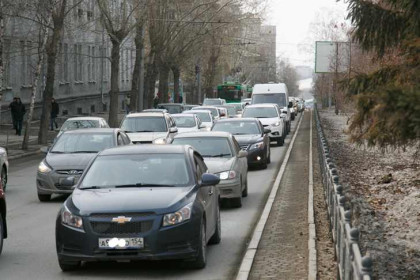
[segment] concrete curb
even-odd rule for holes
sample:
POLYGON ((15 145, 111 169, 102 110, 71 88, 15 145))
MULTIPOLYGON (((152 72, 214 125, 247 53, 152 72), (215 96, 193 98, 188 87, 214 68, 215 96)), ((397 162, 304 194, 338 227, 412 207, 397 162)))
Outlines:
POLYGON ((311 111, 310 126, 310 136, 309 159, 309 182, 308 193, 309 191, 308 200, 308 221, 309 229, 308 252, 309 256, 308 261, 308 279, 313 280, 317 279, 317 263, 316 240, 316 234, 314 212, 314 208, 313 185, 313 161, 312 154, 313 150, 312 141, 312 129, 313 111, 311 111))
POLYGON ((252 237, 245 254, 243 258, 237 275, 236 280, 247 280, 251 271, 252 266, 258 247, 261 237, 269 216, 278 190, 280 185, 281 180, 286 168, 287 163, 289 158, 298 132, 303 118, 303 114, 302 114, 292 139, 290 143, 282 164, 280 168, 277 176, 265 205, 264 209, 256 226, 253 232, 252 237))
POLYGON ((40 154, 41 152, 42 151, 38 150, 36 151, 25 153, 18 155, 12 156, 8 156, 8 160, 10 160, 8 161, 22 158, 29 156, 40 154))

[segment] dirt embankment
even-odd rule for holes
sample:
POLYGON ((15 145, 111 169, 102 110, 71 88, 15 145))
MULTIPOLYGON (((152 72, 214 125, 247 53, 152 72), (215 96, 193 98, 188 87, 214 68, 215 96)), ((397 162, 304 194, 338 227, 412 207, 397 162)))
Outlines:
POLYGON ((420 159, 414 157, 414 150, 408 149, 404 151, 383 151, 357 146, 348 142, 348 138, 344 131, 347 129, 347 116, 336 116, 332 110, 320 110, 321 121, 329 144, 332 156, 337 166, 341 182, 344 186, 349 205, 352 209, 352 224, 360 229, 362 253, 371 255, 374 261, 374 279, 420 279, 420 159))

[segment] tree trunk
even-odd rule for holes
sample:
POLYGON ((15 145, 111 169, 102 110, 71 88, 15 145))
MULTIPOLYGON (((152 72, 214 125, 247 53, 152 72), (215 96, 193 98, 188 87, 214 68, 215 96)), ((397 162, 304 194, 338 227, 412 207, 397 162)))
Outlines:
POLYGON ((136 28, 135 44, 136 48, 136 54, 134 67, 132 77, 131 102, 130 100, 131 111, 138 111, 142 109, 143 108, 138 108, 138 101, 140 97, 139 95, 140 79, 140 73, 142 60, 143 40, 142 32, 143 26, 139 24, 136 28))
MULTIPOLYGON (((180 103, 180 82, 179 84, 180 76, 180 71, 179 67, 175 66, 171 68, 173 73, 174 81, 174 102, 176 103, 180 103)), ((185 103, 184 99, 183 102, 185 103)))
POLYGON ((40 47, 39 48, 40 52, 39 56, 34 75, 33 87, 32 87, 30 104, 29 109, 29 110, 25 124, 25 128, 24 135, 22 143, 22 147, 23 151, 28 149, 29 136, 35 103, 36 94, 38 87, 39 78, 41 73, 42 66, 44 62, 45 54, 44 50, 48 38, 49 28, 45 28, 45 32, 43 40, 40 47))
POLYGON ((144 101, 145 107, 150 108, 153 106, 153 100, 155 92, 155 86, 158 73, 156 63, 154 58, 155 54, 150 54, 149 62, 147 63, 146 70, 145 88, 144 101))
POLYGON ((168 101, 168 83, 170 68, 164 63, 160 63, 159 70, 159 92, 161 93, 160 102, 163 103, 167 103, 168 101))
POLYGON ((53 11, 52 14, 52 20, 54 24, 52 36, 49 38, 46 49, 47 59, 47 70, 46 83, 43 95, 42 103, 42 110, 40 123, 40 127, 38 135, 38 144, 47 144, 48 138, 48 128, 50 120, 51 104, 51 100, 53 96, 54 91, 55 73, 58 44, 61 40, 61 36, 64 24, 65 13, 67 4, 67 0, 63 0, 60 8, 57 14, 53 11))
POLYGON ((111 40, 112 44, 111 57, 111 88, 110 92, 109 119, 108 119, 110 127, 114 128, 119 127, 118 119, 119 97, 119 74, 120 52, 120 42, 115 40, 111 40))

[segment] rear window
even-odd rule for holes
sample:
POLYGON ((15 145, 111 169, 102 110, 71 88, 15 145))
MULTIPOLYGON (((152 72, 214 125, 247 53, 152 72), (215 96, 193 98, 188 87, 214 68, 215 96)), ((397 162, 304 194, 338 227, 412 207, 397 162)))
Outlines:
POLYGON ((246 107, 243 113, 243 117, 246 118, 273 118, 278 117, 278 113, 275 107, 246 107))
POLYGON ((252 104, 258 104, 269 103, 276 104, 280 107, 287 107, 286 97, 285 93, 274 93, 272 94, 256 94, 252 95, 252 104))
POLYGON ((162 117, 127 117, 123 122, 120 128, 129 133, 132 132, 167 132, 168 129, 166 123, 165 119, 162 115, 162 117))

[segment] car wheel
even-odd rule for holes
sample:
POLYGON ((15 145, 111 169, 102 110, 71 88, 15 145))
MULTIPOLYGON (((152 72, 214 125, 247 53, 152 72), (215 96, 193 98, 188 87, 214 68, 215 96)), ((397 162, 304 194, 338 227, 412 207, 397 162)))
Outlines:
POLYGON ((219 244, 221 240, 221 225, 220 210, 220 206, 218 202, 217 211, 217 216, 216 227, 215 232, 209 241, 209 244, 219 244))
POLYGON ((239 208, 242 207, 242 195, 240 196, 235 198, 231 198, 231 206, 235 208, 239 208))
POLYGON ((283 146, 284 144, 284 137, 281 137, 281 139, 277 140, 277 145, 279 146, 283 146))
POLYGON ((271 153, 270 146, 268 146, 267 149, 268 150, 267 161, 268 164, 271 163, 271 153))
POLYGON ((1 171, 0 179, 1 181, 2 187, 3 185, 3 190, 6 190, 7 184, 7 172, 5 167, 3 167, 1 171))
POLYGON ((206 234, 205 221, 203 218, 203 220, 200 227, 200 244, 197 257, 192 264, 192 267, 197 269, 201 269, 205 267, 206 265, 206 247, 207 249, 206 234))
POLYGON ((44 202, 46 202, 50 201, 51 197, 51 194, 42 194, 38 193, 38 197, 39 201, 44 202))
POLYGON ((248 182, 246 181, 244 190, 242 192, 242 197, 247 197, 248 195, 248 182))
POLYGON ((292 113, 291 116, 291 117, 292 122, 295 118, 295 113, 292 113))
POLYGON ((0 254, 1 254, 3 246, 4 235, 4 231, 3 218, 1 214, 0 215, 0 254))
POLYGON ((81 263, 80 261, 76 261, 70 262, 66 261, 58 260, 59 264, 60 267, 63 272, 72 271, 79 269, 81 265, 81 263))

